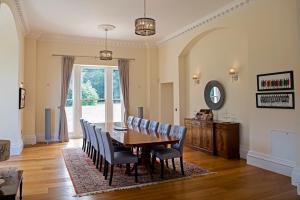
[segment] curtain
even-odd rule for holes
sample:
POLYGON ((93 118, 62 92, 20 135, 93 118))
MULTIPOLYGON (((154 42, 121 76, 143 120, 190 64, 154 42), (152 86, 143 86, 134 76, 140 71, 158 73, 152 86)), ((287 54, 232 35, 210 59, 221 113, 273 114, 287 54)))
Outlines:
POLYGON ((60 107, 59 126, 59 141, 64 142, 65 142, 69 141, 68 132, 67 118, 66 117, 65 107, 67 96, 70 80, 71 78, 74 61, 74 57, 72 56, 63 56, 62 59, 62 69, 61 96, 60 107))
POLYGON ((123 121, 126 122, 127 119, 129 114, 128 111, 129 113, 129 61, 126 59, 119 59, 118 62, 118 67, 120 78, 120 83, 123 100, 124 108, 124 117, 123 121))

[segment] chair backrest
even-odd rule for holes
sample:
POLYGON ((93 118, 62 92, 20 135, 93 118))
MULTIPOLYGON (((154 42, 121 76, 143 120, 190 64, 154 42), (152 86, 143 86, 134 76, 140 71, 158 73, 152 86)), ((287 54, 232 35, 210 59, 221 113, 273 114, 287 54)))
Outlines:
POLYGON ((102 135, 101 135, 103 139, 104 146, 105 156, 106 161, 110 163, 111 164, 113 164, 114 154, 114 149, 111 139, 109 132, 101 132, 102 135))
POLYGON ((127 120, 127 124, 130 125, 132 125, 134 118, 134 116, 129 116, 127 120))
POLYGON ((82 119, 80 119, 80 123, 82 131, 83 139, 86 139, 87 138, 86 133, 86 131, 84 125, 84 120, 82 119))
POLYGON ((183 152, 183 148, 186 135, 186 127, 182 126, 174 125, 171 130, 170 135, 180 140, 179 141, 179 142, 175 144, 172 144, 172 148, 177 149, 182 154, 183 152))
POLYGON ((100 154, 105 157, 105 152, 103 140, 101 132, 101 128, 96 127, 95 131, 96 131, 97 138, 99 146, 100 154))
POLYGON ((159 130, 158 131, 160 135, 164 136, 168 136, 170 132, 171 126, 170 124, 166 124, 162 123, 161 125, 160 123, 159 130))
POLYGON ((134 118, 132 125, 135 129, 136 128, 139 127, 139 126, 141 122, 141 118, 135 117, 134 118))
POLYGON ((159 123, 160 122, 154 121, 151 120, 149 125, 148 130, 151 132, 155 132, 156 133, 158 129, 159 123))
POLYGON ((83 123, 85 131, 87 138, 86 137, 87 141, 91 141, 91 137, 88 129, 88 122, 87 121, 83 121, 83 123))
POLYGON ((149 123, 150 121, 146 119, 142 119, 139 127, 142 129, 148 129, 149 123))
POLYGON ((95 129, 95 125, 91 123, 88 124, 88 125, 91 138, 91 143, 94 148, 98 151, 99 150, 98 147, 98 142, 96 136, 95 129))

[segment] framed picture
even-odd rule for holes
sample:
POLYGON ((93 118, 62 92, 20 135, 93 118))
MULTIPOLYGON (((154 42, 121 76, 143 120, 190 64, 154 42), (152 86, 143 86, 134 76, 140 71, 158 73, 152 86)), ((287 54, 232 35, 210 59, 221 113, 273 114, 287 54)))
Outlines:
POLYGON ((257 75, 257 90, 260 91, 282 90, 293 90, 294 88, 293 71, 283 71, 285 72, 280 72, 265 74, 261 74, 257 75))
POLYGON ((23 88, 19 88, 19 109, 23 109, 25 106, 25 98, 26 90, 23 88))
POLYGON ((274 108, 289 109, 293 109, 295 108, 294 101, 294 92, 281 92, 277 93, 256 93, 256 107, 259 108, 274 108))

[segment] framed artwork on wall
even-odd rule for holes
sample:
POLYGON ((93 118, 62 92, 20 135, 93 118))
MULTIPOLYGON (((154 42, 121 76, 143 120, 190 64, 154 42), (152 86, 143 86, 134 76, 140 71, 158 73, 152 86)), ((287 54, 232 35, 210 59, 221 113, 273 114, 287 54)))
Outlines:
POLYGON ((25 98, 26 90, 23 88, 19 88, 19 109, 21 109, 25 108, 25 98))
POLYGON ((278 72, 274 73, 262 74, 257 75, 257 90, 259 91, 263 91, 282 90, 293 90, 294 88, 293 71, 286 71, 282 72, 278 72))
POLYGON ((289 109, 293 109, 295 108, 294 99, 294 92, 281 92, 277 93, 256 93, 256 107, 259 108, 274 108, 289 109))

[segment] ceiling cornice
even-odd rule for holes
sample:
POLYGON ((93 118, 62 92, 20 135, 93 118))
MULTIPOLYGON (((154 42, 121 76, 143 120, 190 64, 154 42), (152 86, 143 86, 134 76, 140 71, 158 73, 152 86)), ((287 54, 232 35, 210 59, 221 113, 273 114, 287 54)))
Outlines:
POLYGON ((216 20, 234 12, 249 5, 249 4, 254 2, 257 0, 236 0, 234 1, 206 16, 201 18, 195 22, 186 26, 179 30, 167 36, 161 40, 157 42, 157 45, 160 45, 168 41, 178 37, 182 35, 195 29, 208 24, 216 20))
POLYGON ((15 17, 16 22, 20 25, 22 33, 25 35, 27 34, 29 30, 28 27, 27 23, 22 7, 23 7, 20 2, 20 0, 1 0, 2 3, 5 3, 10 6, 11 9, 15 17))
MULTIPOLYGON (((100 45, 104 45, 105 43, 105 39, 101 38, 82 37, 78 36, 63 35, 53 34, 48 34, 38 33, 36 34, 28 34, 26 37, 37 39, 38 41, 55 42, 64 42, 82 44, 87 44, 96 45, 94 44, 100 45)), ((142 41, 134 41, 114 40, 111 39, 107 41, 107 45, 110 47, 126 47, 143 48, 147 48, 155 46, 155 43, 151 43, 142 41)))

